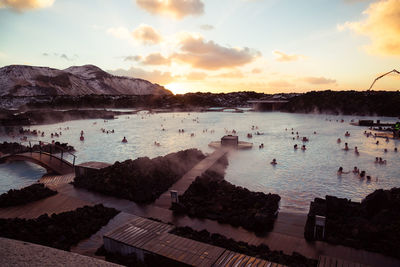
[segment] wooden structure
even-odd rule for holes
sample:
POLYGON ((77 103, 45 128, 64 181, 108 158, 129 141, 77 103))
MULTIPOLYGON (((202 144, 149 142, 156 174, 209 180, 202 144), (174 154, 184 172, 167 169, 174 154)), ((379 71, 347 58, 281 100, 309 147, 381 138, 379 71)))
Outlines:
POLYGON ((91 161, 93 162, 88 162, 80 164, 75 166, 75 174, 77 177, 80 176, 84 176, 93 174, 97 172, 101 169, 106 167, 111 166, 111 164, 102 162, 97 162, 91 161))
POLYGON ((343 267, 368 267, 371 265, 367 265, 353 262, 341 259, 331 257, 323 255, 319 256, 318 267, 343 267))
POLYGON ((243 149, 251 149, 253 145, 253 143, 243 141, 239 141, 237 136, 230 135, 226 135, 221 138, 221 141, 214 141, 210 143, 209 143, 208 147, 209 146, 216 149, 224 148, 243 149))
POLYGON ((41 166, 47 170, 48 172, 52 172, 58 174, 65 174, 72 173, 74 170, 73 164, 64 159, 49 153, 43 152, 28 152, 24 153, 6 155, 0 158, 0 162, 19 161, 28 161, 41 166))
POLYGON ((239 144, 238 137, 239 136, 228 135, 221 137, 221 146, 224 146, 237 148, 238 144, 239 144))
POLYGON ((175 226, 139 217, 137 217, 125 225, 104 235, 104 246, 107 251, 124 255, 128 255, 134 253, 139 260, 144 261, 147 256, 155 256, 172 264, 194 266, 282 266, 270 262, 227 250, 222 248, 175 235, 169 233, 175 226))

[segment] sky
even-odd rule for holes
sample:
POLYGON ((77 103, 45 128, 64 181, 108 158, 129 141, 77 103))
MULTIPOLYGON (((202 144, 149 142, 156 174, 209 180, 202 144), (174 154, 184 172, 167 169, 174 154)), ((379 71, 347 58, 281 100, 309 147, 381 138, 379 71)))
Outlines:
MULTIPOLYGON (((0 67, 15 64, 42 66, 63 69, 75 65, 93 64, 113 74, 145 79, 163 85, 174 93, 252 91, 268 93, 304 92, 314 90, 367 90, 375 77, 394 69, 400 70, 400 0, 0 0, 0 67)), ((392 74, 376 82, 375 90, 400 90, 400 74, 392 74)))

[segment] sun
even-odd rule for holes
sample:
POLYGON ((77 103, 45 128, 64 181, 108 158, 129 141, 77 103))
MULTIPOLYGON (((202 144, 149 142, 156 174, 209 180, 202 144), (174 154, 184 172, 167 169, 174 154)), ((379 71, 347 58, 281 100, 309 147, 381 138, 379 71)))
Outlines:
POLYGON ((176 95, 177 94, 184 94, 188 92, 187 88, 188 87, 183 84, 175 82, 173 82, 163 86, 166 88, 172 92, 172 93, 176 95))

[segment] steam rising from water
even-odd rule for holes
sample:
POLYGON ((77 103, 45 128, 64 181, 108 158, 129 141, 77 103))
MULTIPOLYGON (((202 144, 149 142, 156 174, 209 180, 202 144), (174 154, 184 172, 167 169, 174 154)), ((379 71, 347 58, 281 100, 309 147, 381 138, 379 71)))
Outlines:
MULTIPOLYGON (((143 156, 154 157, 189 148, 198 148, 208 154, 214 150, 207 146, 212 141, 216 141, 226 134, 225 130, 236 130, 240 140, 254 142, 253 150, 230 153, 225 179, 234 184, 246 187, 250 190, 281 194, 281 209, 285 209, 306 212, 310 201, 315 197, 323 197, 327 194, 349 198, 358 201, 378 188, 388 188, 400 186, 399 153, 392 152, 395 146, 400 147, 400 142, 391 140, 388 144, 382 138, 378 147, 373 138, 366 138, 363 134, 365 128, 348 125, 351 118, 357 121, 359 117, 351 116, 313 115, 281 113, 261 113, 247 112, 243 113, 209 112, 203 113, 166 113, 151 115, 143 114, 124 116, 112 121, 94 120, 75 121, 32 127, 47 132, 43 141, 51 141, 50 134, 62 128, 62 136, 55 141, 67 142, 77 150, 77 162, 100 161, 112 163, 143 156), (357 166, 373 177, 372 182, 361 181, 351 173, 337 177, 336 172, 340 165, 347 171, 357 166), (300 137, 307 136, 310 140, 306 145, 307 151, 294 151, 293 145, 297 144, 301 147, 303 143, 299 140, 292 140, 291 128, 299 132, 300 137), (351 150, 357 145, 361 155, 356 156, 353 150, 343 152, 344 142, 348 142, 351 150), (374 164, 374 157, 382 157, 388 161, 387 165, 374 164), (85 142, 78 141, 82 129, 85 133, 85 142), (102 133, 101 128, 108 130, 115 130, 114 134, 102 133), (275 167, 268 163, 275 157, 278 163, 275 167), (352 134, 348 139, 343 136, 346 130, 352 134), (247 139, 247 133, 253 133, 253 139, 247 139), (129 143, 120 143, 125 135, 129 143), (339 137, 344 141, 340 144, 335 143, 339 137), (258 126, 258 130, 250 130, 253 125, 258 126), (183 134, 178 132, 179 128, 186 130, 183 134), (263 142, 264 149, 257 148, 263 142), (265 134, 256 136, 256 131, 265 134), (161 146, 153 145, 156 140, 161 146), (339 123, 343 117, 346 123, 339 123), (384 147, 388 149, 388 153, 383 152, 384 147), (69 126, 69 130, 63 129, 69 126)), ((396 118, 381 118, 370 118, 394 122, 396 118)), ((0 169, 0 176, 4 176, 4 170, 0 169)), ((371 117, 362 117, 363 120, 371 117)))

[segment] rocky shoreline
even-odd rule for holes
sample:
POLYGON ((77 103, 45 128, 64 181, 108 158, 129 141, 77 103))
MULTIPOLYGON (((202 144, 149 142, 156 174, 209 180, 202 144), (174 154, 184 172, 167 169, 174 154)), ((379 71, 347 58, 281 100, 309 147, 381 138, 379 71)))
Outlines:
POLYGON ((279 206, 280 196, 276 194, 265 194, 261 192, 252 192, 245 188, 233 185, 224 180, 222 176, 215 172, 206 172, 203 176, 199 177, 193 182, 182 196, 179 196, 179 203, 173 203, 171 209, 178 214, 186 214, 190 216, 215 220, 221 223, 227 223, 236 226, 241 226, 246 229, 256 232, 258 234, 264 234, 272 230, 277 214, 279 206))
POLYGON ((18 218, 10 219, 0 219, 0 235, 3 237, 20 240, 51 247, 69 251, 72 245, 73 245, 97 232, 101 227, 107 224, 109 220, 120 212, 115 209, 105 207, 101 204, 93 206, 86 206, 72 211, 49 215, 45 214, 35 219, 22 219, 18 218))
POLYGON ((147 157, 143 157, 132 160, 127 160, 123 162, 117 162, 111 166, 105 168, 94 174, 86 176, 77 176, 73 182, 74 186, 79 187, 109 195, 130 200, 139 203, 149 203, 156 199, 196 164, 206 157, 201 151, 194 149, 189 149, 150 159, 147 157))
POLYGON ((15 206, 24 204, 28 203, 49 197, 57 194, 57 191, 52 190, 40 183, 36 183, 24 188, 18 190, 12 189, 5 193, 0 196, 0 208, 15 206))
POLYGON ((326 220, 325 241, 332 244, 343 245, 359 249, 363 249, 388 255, 400 259, 400 188, 393 188, 390 190, 379 189, 368 195, 361 203, 326 195, 326 199, 317 198, 311 203, 304 235, 307 240, 315 240, 314 233, 315 215, 325 216, 326 220))
POLYGON ((41 150, 41 151, 49 153, 61 153, 62 151, 66 151, 71 152, 75 151, 74 147, 69 145, 66 143, 55 142, 54 144, 45 144, 41 145, 37 144, 30 147, 21 144, 16 142, 2 142, 4 143, 0 143, 0 154, 7 154, 22 153, 41 150))

